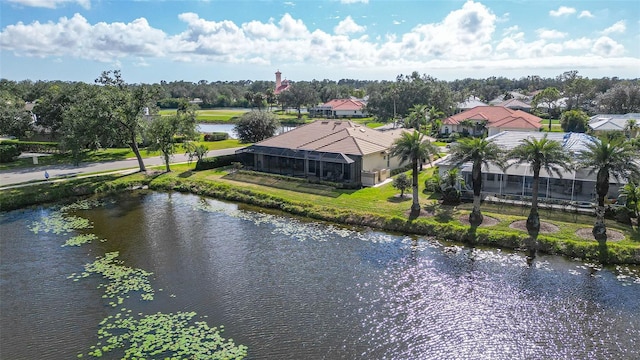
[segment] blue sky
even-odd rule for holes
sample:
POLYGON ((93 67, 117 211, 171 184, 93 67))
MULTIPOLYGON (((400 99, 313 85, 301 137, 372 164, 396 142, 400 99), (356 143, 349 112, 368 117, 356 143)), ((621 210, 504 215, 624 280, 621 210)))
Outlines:
POLYGON ((150 83, 165 81, 272 80, 277 69, 290 80, 332 79, 392 80, 398 75, 416 71, 444 80, 498 76, 517 78, 532 75, 553 77, 569 70, 578 70, 580 75, 594 77, 640 78, 640 0, 597 1, 459 0, 412 1, 342 0, 313 1, 309 0, 272 1, 238 0, 234 1, 212 0, 159 1, 129 0, 1 0, 0 5, 0 77, 15 80, 59 80, 92 82, 103 70, 120 69, 126 81, 150 83))

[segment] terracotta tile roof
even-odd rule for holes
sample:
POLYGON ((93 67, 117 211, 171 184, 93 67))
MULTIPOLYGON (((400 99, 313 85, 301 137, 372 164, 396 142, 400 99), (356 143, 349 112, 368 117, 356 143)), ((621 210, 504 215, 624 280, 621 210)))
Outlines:
POLYGON ((318 108, 325 108, 334 110, 351 111, 362 110, 366 104, 358 100, 348 99, 334 99, 330 101, 323 104, 318 108))
POLYGON ((457 114, 445 119, 442 124, 455 125, 459 124, 465 120, 484 120, 488 121, 487 127, 498 127, 507 126, 511 128, 535 128, 537 129, 541 127, 540 123, 542 119, 536 116, 520 110, 514 110, 500 106, 477 106, 477 107, 457 114))
POLYGON ((261 146, 335 153, 340 153, 360 156, 387 150, 391 147, 397 135, 378 131, 347 121, 319 120, 305 125, 255 144, 261 146))

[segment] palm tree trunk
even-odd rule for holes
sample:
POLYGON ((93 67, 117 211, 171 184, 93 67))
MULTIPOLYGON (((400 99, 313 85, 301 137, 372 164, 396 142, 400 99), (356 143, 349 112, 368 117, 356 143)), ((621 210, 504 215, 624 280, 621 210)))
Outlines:
POLYGON ((540 223, 538 211, 538 203, 539 181, 539 169, 534 169, 534 172, 532 188, 532 202, 529 217, 528 215, 526 226, 529 233, 533 236, 538 234, 540 229, 540 223))
POLYGON ((480 210, 481 199, 482 177, 481 169, 482 163, 480 162, 474 162, 472 170, 472 183, 474 195, 473 202, 473 207, 472 211, 469 216, 469 221, 472 226, 477 226, 481 224, 483 220, 483 217, 480 210))
POLYGON ((418 186, 418 160, 419 159, 416 158, 412 159, 412 177, 413 185, 412 183, 413 189, 413 200, 411 209, 413 213, 414 212, 420 211, 419 197, 418 186))
POLYGON ((603 168, 599 170, 597 175, 596 190, 598 198, 598 201, 595 212, 596 212, 596 220, 592 231, 594 238, 600 242, 605 243, 607 238, 606 231, 606 227, 604 219, 605 213, 605 207, 604 200, 608 192, 609 186, 609 174, 608 169, 603 168))

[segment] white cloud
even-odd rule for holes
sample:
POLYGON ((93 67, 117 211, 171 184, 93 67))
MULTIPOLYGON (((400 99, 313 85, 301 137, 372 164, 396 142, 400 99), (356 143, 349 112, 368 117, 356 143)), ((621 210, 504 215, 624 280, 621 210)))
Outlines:
POLYGON ((599 56, 608 57, 612 57, 619 56, 623 55, 625 51, 623 46, 607 36, 603 36, 596 40, 592 48, 592 53, 599 56))
POLYGON ((283 5, 292 7, 296 5, 295 3, 290 1, 287 1, 283 3, 283 5))
POLYGON ((564 16, 572 14, 576 12, 576 9, 574 8, 564 6, 560 6, 557 10, 551 10, 549 13, 550 16, 557 17, 564 16))
POLYGON ((359 3, 368 4, 369 0, 341 0, 339 1, 343 4, 348 4, 359 3))
POLYGON ((587 10, 583 10, 578 16, 578 18, 593 18, 595 17, 591 12, 587 10))
POLYGON ((537 29, 536 32, 537 33, 539 38, 544 39, 559 39, 563 38, 568 34, 556 30, 541 28, 542 29, 537 29))
POLYGON ((351 33, 357 33, 364 32, 367 27, 358 25, 352 18, 351 16, 348 16, 338 24, 334 29, 334 33, 340 35, 347 35, 351 33))
MULTIPOLYGON (((403 33, 378 35, 374 38, 367 37, 365 27, 356 23, 350 16, 339 22, 332 33, 309 27, 302 21, 287 13, 277 19, 239 23, 227 20, 214 21, 205 19, 194 13, 184 13, 177 16, 184 26, 182 31, 172 35, 152 26, 143 17, 127 23, 90 23, 79 13, 70 18, 63 17, 53 22, 6 25, 0 32, 0 48, 8 54, 46 58, 82 59, 135 66, 156 66, 158 59, 191 63, 244 64, 266 67, 276 64, 289 66, 371 70, 397 69, 398 73, 406 73, 407 69, 445 69, 455 72, 456 68, 505 69, 521 68, 529 71, 549 67, 569 68, 607 66, 614 68, 640 64, 638 58, 624 58, 625 47, 605 35, 596 40, 583 37, 571 39, 568 34, 556 30, 541 28, 534 33, 525 33, 518 25, 505 28, 496 36, 497 16, 481 2, 467 1, 463 6, 451 12, 438 22, 420 24, 403 33)), ((611 29, 620 29, 617 22, 611 29)))
POLYGON ((624 20, 620 20, 611 26, 602 31, 603 34, 606 35, 613 33, 624 33, 626 30, 626 24, 624 20))
POLYGON ((91 9, 91 0, 8 0, 8 2, 23 5, 23 6, 36 7, 54 9, 60 5, 64 5, 66 3, 76 3, 86 9, 91 9))

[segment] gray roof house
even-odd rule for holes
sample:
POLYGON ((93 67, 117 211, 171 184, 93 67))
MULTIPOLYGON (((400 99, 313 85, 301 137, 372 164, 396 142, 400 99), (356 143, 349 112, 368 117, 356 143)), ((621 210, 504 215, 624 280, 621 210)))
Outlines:
MULTIPOLYGON (((568 171, 561 171, 562 176, 558 177, 555 173, 548 173, 543 169, 540 173, 540 187, 539 192, 540 202, 562 203, 579 202, 591 203, 595 201, 596 195, 595 188, 596 174, 589 174, 589 169, 583 169, 568 171)), ((512 166, 507 167, 505 171, 494 165, 483 166, 483 194, 505 199, 526 199, 531 196, 533 173, 529 164, 522 164, 514 165, 515 161, 511 161, 512 166)), ((508 151, 519 145, 523 139, 532 138, 539 139, 546 135, 551 140, 560 142, 565 151, 574 155, 584 151, 592 136, 582 133, 551 133, 515 131, 504 131, 487 138, 497 144, 501 149, 508 151)), ((461 172, 467 184, 471 184, 472 162, 461 165, 461 172)), ((616 198, 620 187, 626 183, 618 183, 612 177, 609 192, 608 198, 616 198)), ((439 170, 442 175, 454 165, 444 160, 439 163, 439 170)))

